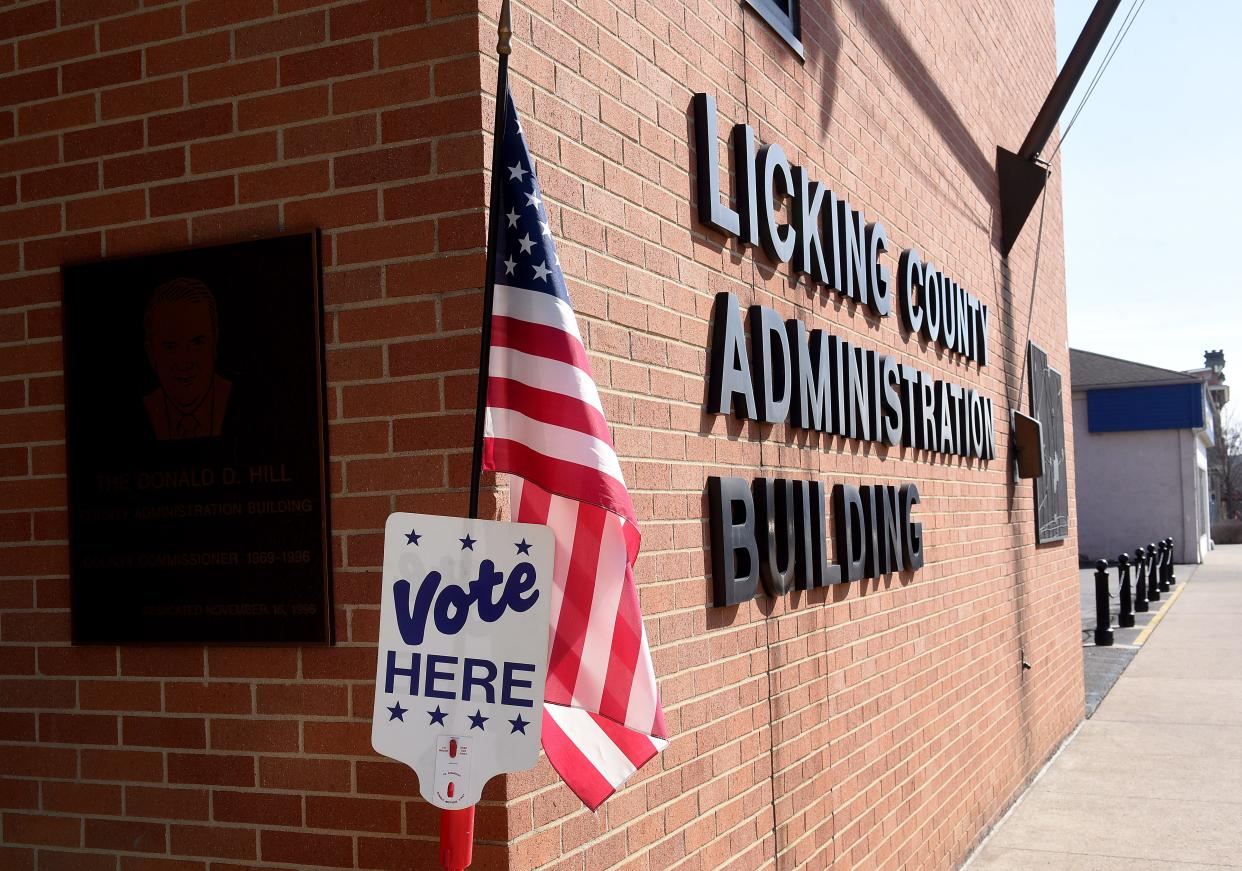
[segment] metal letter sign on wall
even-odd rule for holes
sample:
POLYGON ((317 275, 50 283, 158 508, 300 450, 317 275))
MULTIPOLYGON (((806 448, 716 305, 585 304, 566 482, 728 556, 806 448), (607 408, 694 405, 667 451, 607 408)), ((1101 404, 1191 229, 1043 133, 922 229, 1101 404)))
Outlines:
POLYGON ((497 774, 531 768, 539 758, 555 543, 550 529, 544 526, 394 512, 386 523, 382 599, 371 743, 379 753, 407 764, 418 773, 421 796, 441 809, 463 808, 478 803, 485 782, 497 774))
POLYGON ((1036 543, 1044 543, 1063 540, 1068 537, 1069 523, 1069 501, 1067 483, 1065 435, 1063 409, 1062 378, 1060 373, 1049 367, 1047 354, 1034 343, 1029 343, 1028 364, 1032 415, 1040 422, 1043 438, 1043 475, 1033 479, 1036 515, 1036 543))

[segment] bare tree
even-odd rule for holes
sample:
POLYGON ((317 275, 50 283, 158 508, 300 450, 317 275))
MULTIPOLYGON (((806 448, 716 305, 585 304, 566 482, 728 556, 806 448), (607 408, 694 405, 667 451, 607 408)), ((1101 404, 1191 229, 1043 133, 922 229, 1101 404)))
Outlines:
POLYGON ((1212 449, 1210 466, 1218 500, 1220 520, 1242 519, 1242 423, 1233 412, 1221 416, 1221 426, 1216 435, 1216 442, 1212 449))

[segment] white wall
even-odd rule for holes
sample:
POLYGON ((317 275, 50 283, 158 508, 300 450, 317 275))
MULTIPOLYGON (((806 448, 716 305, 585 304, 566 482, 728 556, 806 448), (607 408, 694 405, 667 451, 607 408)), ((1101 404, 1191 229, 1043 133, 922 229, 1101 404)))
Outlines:
POLYGON ((1194 510, 1190 512, 1196 521, 1195 526, 1186 530, 1187 537, 1194 535, 1198 546, 1198 561, 1202 561, 1210 546, 1210 507, 1209 496, 1210 486, 1208 474, 1208 459, 1206 445, 1202 439, 1188 435, 1191 443, 1187 452, 1192 458, 1194 478, 1196 484, 1193 496, 1195 501, 1194 510))
POLYGON ((1157 430, 1095 434, 1088 432, 1086 395, 1077 392, 1072 399, 1078 544, 1080 553, 1093 561, 1101 558, 1114 559, 1123 551, 1133 555, 1136 548, 1172 535, 1175 540, 1175 562, 1200 562, 1201 529, 1197 520, 1196 475, 1196 440, 1190 430, 1157 430))

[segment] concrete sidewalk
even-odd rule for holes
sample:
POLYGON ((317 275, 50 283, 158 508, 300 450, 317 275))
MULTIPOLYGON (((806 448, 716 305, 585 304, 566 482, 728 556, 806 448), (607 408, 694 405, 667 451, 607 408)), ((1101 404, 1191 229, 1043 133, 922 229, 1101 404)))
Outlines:
POLYGON ((972 871, 1112 871, 1119 868, 1135 871, 1207 871, 1222 868, 1242 868, 1242 546, 1220 546, 1194 574, 1097 710, 1033 784, 965 866, 972 871))

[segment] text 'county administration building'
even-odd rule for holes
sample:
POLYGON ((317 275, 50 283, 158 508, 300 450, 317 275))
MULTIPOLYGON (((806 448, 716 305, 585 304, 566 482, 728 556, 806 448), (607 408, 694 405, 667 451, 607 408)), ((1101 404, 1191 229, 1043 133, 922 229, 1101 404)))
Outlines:
MULTIPOLYGON (((541 230, 552 238, 643 543, 633 572, 670 744, 592 814, 547 763, 491 781, 479 804, 473 868, 529 870, 955 869, 1083 715, 1069 389, 1059 162, 1013 249, 1002 256, 996 148, 1019 143, 1056 74, 1053 3, 990 4, 860 0, 537 0, 513 3, 509 83, 533 164, 542 188, 541 230), (1011 411, 1042 421, 1044 477, 1014 476, 1011 411)), ((416 775, 371 747, 385 519, 393 511, 464 516, 468 507, 486 260, 498 6, 493 0, 22 0, 0 6, 0 868, 123 871, 436 867, 438 812, 420 798, 416 775)), ((482 516, 510 517, 506 476, 484 475, 482 516)))

